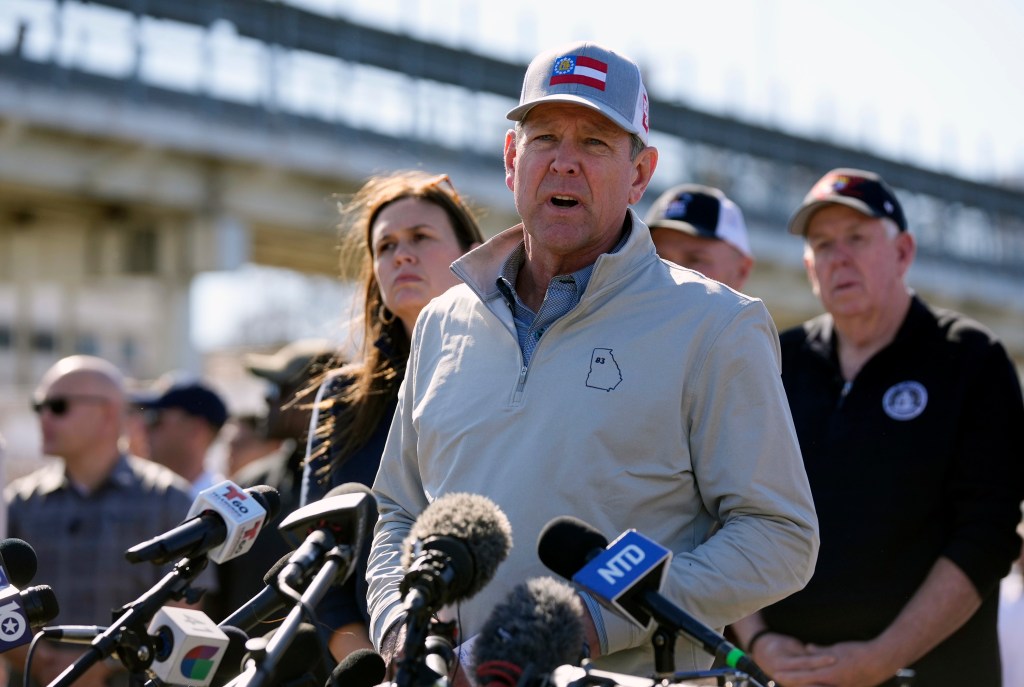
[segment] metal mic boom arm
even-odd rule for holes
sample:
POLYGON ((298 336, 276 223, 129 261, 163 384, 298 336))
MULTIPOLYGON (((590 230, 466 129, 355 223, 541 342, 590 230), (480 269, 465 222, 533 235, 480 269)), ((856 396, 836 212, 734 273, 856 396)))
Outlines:
POLYGON ((250 661, 241 675, 228 683, 228 687, 261 687, 274 684, 275 673, 286 651, 293 641, 305 616, 312 616, 312 609, 319 603, 330 587, 338 581, 344 581, 354 571, 356 553, 353 547, 343 544, 334 547, 326 553, 324 562, 301 595, 294 589, 289 590, 291 595, 295 595, 295 603, 262 652, 257 652, 259 659, 250 661))
POLYGON ((147 624, 168 600, 182 600, 188 593, 190 584, 206 566, 208 561, 204 554, 196 558, 184 558, 152 588, 137 599, 122 607, 123 614, 93 640, 88 651, 62 672, 48 687, 69 687, 92 666, 116 652, 121 662, 129 672, 138 673, 146 670, 152 663, 154 656, 154 644, 147 631, 147 624))

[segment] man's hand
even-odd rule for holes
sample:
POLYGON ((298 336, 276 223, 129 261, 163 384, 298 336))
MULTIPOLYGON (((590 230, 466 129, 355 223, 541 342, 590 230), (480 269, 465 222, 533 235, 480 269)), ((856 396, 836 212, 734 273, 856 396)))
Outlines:
POLYGON ((877 641, 871 642, 844 642, 826 647, 807 645, 806 649, 809 655, 815 657, 830 657, 834 661, 813 672, 816 681, 838 687, 873 687, 890 679, 904 666, 894 663, 894 657, 877 641))
POLYGON ((758 639, 751 654, 755 662, 777 682, 788 687, 839 687, 824 680, 817 672, 835 663, 836 659, 827 653, 813 652, 799 640, 793 637, 774 632, 764 634, 758 639))
POLYGON ((379 652, 387 667, 387 672, 386 679, 393 680, 397 671, 397 664, 402 659, 406 633, 405 622, 398 622, 393 625, 386 631, 381 643, 380 651, 379 652))
POLYGON ((893 656, 878 641, 864 642, 843 642, 828 646, 804 644, 795 638, 777 633, 768 633, 756 642, 753 658, 769 674, 777 681, 787 687, 874 687, 892 678, 902 666, 895 665, 893 656))

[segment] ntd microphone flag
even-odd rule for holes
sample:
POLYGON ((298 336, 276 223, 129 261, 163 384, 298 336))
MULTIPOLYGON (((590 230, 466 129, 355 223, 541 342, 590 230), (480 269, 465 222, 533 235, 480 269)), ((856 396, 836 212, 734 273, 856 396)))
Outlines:
POLYGON ((156 613, 148 629, 148 634, 157 638, 155 657, 151 669, 163 684, 202 687, 209 685, 228 647, 229 638, 206 614, 198 610, 173 607, 163 607, 156 613))
POLYGON ((647 628, 652 620, 650 614, 633 601, 644 590, 658 591, 663 583, 671 556, 671 551, 632 529, 625 532, 607 546, 603 552, 592 559, 573 576, 572 581, 592 594, 605 605, 629 619, 643 629, 647 628))
POLYGON ((263 506, 241 488, 229 480, 225 480, 200 492, 191 506, 186 519, 201 515, 204 511, 212 511, 221 516, 227 526, 227 536, 222 544, 207 553, 209 560, 215 563, 222 563, 245 553, 251 548, 265 521, 267 514, 263 506))

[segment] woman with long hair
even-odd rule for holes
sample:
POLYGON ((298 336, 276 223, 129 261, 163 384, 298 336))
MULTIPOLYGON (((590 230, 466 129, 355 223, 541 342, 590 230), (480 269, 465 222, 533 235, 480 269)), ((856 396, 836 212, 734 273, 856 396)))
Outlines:
MULTIPOLYGON (((318 385, 303 484, 303 503, 315 501, 336 485, 357 482, 371 486, 377 472, 409 354, 410 335, 420 310, 433 298, 459 282, 450 269, 451 262, 484 240, 474 215, 455 190, 447 175, 430 175, 412 170, 371 178, 343 208, 343 261, 360 255, 363 305, 362 349, 355 361, 328 372, 318 385)), ((357 648, 372 648, 368 635, 365 571, 369 545, 366 541, 357 566, 343 587, 332 589, 318 609, 318 619, 330 633, 330 651, 338 662, 357 648)))

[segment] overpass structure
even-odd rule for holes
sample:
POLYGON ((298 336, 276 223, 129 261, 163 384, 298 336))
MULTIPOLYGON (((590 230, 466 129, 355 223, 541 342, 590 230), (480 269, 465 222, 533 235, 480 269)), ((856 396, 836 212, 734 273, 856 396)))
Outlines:
MULTIPOLYGON (((175 368, 198 370, 201 363, 188 335, 191 318, 190 285, 197 274, 254 263, 337 276, 336 202, 375 172, 415 167, 447 172, 482 212, 486 231, 492 234, 516 221, 500 158, 506 111, 517 98, 526 65, 318 14, 279 2, 248 0, 185 2, 178 0, 41 0, 0 30, 0 106, 0 388, 27 389, 56 357, 77 351, 104 354, 141 379, 175 368)), ((899 192, 921 251, 911 276, 914 286, 937 302, 968 312, 994 328, 1024 365, 1024 202, 1022 190, 963 178, 859 150, 703 111, 651 95, 652 141, 662 152, 659 170, 640 211, 665 187, 688 179, 721 187, 744 208, 759 261, 748 290, 764 298, 781 329, 818 311, 800 269, 800 243, 784 231, 787 218, 815 179, 830 167, 855 166, 879 171, 899 192)))

